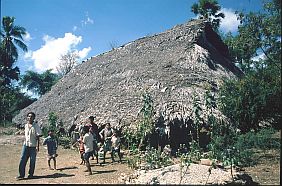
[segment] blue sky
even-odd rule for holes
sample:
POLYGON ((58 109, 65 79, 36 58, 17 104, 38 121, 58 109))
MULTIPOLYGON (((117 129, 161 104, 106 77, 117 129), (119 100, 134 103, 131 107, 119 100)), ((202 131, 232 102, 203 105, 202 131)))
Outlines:
MULTIPOLYGON (((111 49, 110 42, 117 46, 134 40, 144 36, 157 33, 162 32, 178 24, 184 23, 195 16, 190 10, 191 5, 197 0, 1 0, 1 17, 6 16, 12 16, 16 17, 15 24, 25 27, 28 33, 25 38, 29 51, 28 53, 21 53, 18 61, 16 65, 19 66, 22 74, 27 70, 34 70, 40 72, 50 68, 54 69, 59 62, 58 57, 63 54, 69 51, 76 51, 79 55, 81 61, 111 49)), ((218 0, 225 14, 227 15, 222 24, 221 30, 225 32, 229 30, 235 33, 238 23, 234 14, 235 10, 254 11, 258 10, 262 8, 262 0, 218 0)))

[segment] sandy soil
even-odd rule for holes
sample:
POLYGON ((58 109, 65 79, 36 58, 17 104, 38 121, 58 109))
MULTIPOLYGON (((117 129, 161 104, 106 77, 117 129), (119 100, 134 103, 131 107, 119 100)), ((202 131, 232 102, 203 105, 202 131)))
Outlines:
MULTIPOLYGON (((0 149, 1 153, 0 160, 0 184, 7 183, 25 184, 36 183, 82 183, 86 184, 117 183, 122 183, 118 178, 122 175, 130 175, 134 171, 130 169, 125 162, 111 164, 110 155, 107 155, 106 164, 102 166, 96 164, 96 160, 91 160, 91 163, 93 175, 89 176, 83 171, 87 168, 80 164, 80 156, 77 151, 69 149, 63 149, 59 146, 58 152, 59 156, 57 158, 57 166, 58 170, 49 170, 47 165, 46 154, 46 149, 42 146, 40 146, 40 150, 37 156, 35 175, 35 179, 26 179, 18 181, 14 178, 18 175, 18 168, 22 145, 23 139, 23 135, 6 135, 0 134, 0 149)), ((258 164, 252 167, 246 167, 245 172, 251 176, 254 181, 261 185, 280 185, 280 150, 270 150, 260 154, 258 164)), ((26 168, 26 172, 28 172, 29 161, 26 168)), ((281 138, 280 134, 278 138, 281 138)))
MULTIPOLYGON (((96 164, 96 160, 91 160, 91 163, 93 175, 89 176, 83 171, 87 168, 80 164, 80 156, 77 151, 68 149, 59 148, 58 151, 59 156, 57 158, 57 170, 49 170, 47 165, 46 154, 46 149, 41 145, 40 150, 37 156, 36 166, 35 173, 35 179, 26 179, 17 181, 15 178, 18 174, 18 168, 21 151, 23 136, 6 136, 0 135, 0 149, 1 153, 0 160, 0 173, 1 177, 0 180, 0 184, 6 183, 27 184, 33 183, 37 184, 42 183, 82 183, 86 184, 105 183, 120 183, 118 177, 122 174, 129 174, 133 171, 124 163, 117 163, 111 164, 110 155, 107 155, 106 163, 102 166, 96 164)), ((28 171, 29 162, 28 161, 26 169, 26 175, 28 171)))

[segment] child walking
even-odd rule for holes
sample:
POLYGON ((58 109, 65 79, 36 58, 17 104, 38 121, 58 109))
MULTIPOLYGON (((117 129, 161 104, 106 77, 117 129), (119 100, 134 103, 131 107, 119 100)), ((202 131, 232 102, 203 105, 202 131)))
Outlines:
POLYGON ((90 174, 88 175, 92 175, 92 172, 89 160, 90 157, 93 153, 93 145, 94 147, 93 143, 94 139, 89 127, 85 126, 84 128, 86 133, 83 138, 84 149, 85 149, 84 157, 87 169, 87 172, 90 174))
POLYGON ((47 145, 47 155, 48 165, 50 170, 54 170, 51 167, 50 162, 52 158, 54 163, 54 168, 56 171, 56 162, 57 152, 56 154, 57 148, 57 142, 54 135, 54 131, 53 130, 49 130, 48 133, 48 137, 44 139, 43 144, 43 145, 47 145))
POLYGON ((112 143, 112 149, 111 153, 112 161, 115 162, 114 157, 115 153, 117 153, 119 158, 119 162, 121 162, 121 156, 120 149, 121 141, 119 136, 118 136, 116 131, 114 129, 113 135, 111 139, 112 143))
POLYGON ((79 146, 79 150, 81 157, 81 161, 80 165, 85 164, 84 154, 85 152, 83 141, 83 134, 81 134, 80 137, 80 139, 78 139, 79 146))

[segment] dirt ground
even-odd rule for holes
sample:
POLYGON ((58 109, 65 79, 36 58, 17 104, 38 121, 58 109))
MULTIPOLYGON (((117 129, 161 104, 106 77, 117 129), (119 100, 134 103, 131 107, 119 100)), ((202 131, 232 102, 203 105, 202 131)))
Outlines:
POLYGON ((280 185, 280 152, 277 150, 270 150, 265 153, 261 153, 260 158, 257 165, 250 167, 246 167, 244 171, 252 177, 253 181, 258 183, 261 185, 280 185))
MULTIPOLYGON (((80 165, 80 156, 76 150, 58 148, 57 167, 58 170, 49 170, 47 165, 46 154, 46 149, 42 146, 40 146, 40 150, 38 154, 37 154, 35 174, 35 179, 26 179, 17 181, 15 178, 18 174, 18 167, 20 158, 23 136, 5 135, 0 135, 0 149, 1 153, 0 160, 0 174, 1 176, 0 180, 0 184, 8 183, 23 184, 28 184, 35 183, 33 184, 62 183, 81 183, 85 184, 112 183, 120 183, 118 179, 121 174, 129 174, 133 172, 127 165, 125 162, 121 163, 116 163, 112 164, 109 153, 106 158, 106 163, 102 166, 96 164, 96 160, 91 160, 91 163, 93 175, 89 176, 83 171, 87 169, 84 165, 80 165)), ((26 168, 26 174, 28 173, 29 163, 28 161, 26 168)))
MULTIPOLYGON (((87 169, 84 165, 80 165, 80 156, 77 151, 69 149, 63 149, 59 146, 58 152, 59 156, 57 158, 57 170, 49 170, 47 165, 46 154, 46 149, 42 146, 40 146, 40 150, 37 156, 35 174, 35 179, 26 179, 18 181, 14 178, 18 175, 18 167, 23 139, 23 135, 5 135, 0 131, 0 149, 1 153, 0 160, 0 184, 6 183, 25 184, 29 184, 33 183, 37 184, 44 183, 73 183, 96 184, 108 183, 109 184, 116 184, 121 183, 118 178, 122 175, 128 175, 134 172, 126 164, 125 160, 121 163, 117 163, 111 164, 110 155, 107 155, 106 163, 102 166, 96 164, 96 160, 91 160, 91 163, 93 175, 89 176, 83 171, 87 169)), ((265 152, 260 152, 258 157, 260 157, 257 165, 251 167, 247 167, 243 170, 252 177, 252 179, 260 185, 280 185, 280 150, 270 150, 265 152)), ((26 168, 26 174, 28 170, 29 161, 26 168)), ((280 134, 279 137, 281 139, 280 134)))
MULTIPOLYGON (((251 176, 253 180, 261 185, 280 185, 280 167, 281 153, 281 149, 273 149, 271 150, 266 150, 265 152, 261 151, 258 151, 257 154, 258 160, 257 165, 245 168, 245 172, 251 176)), ((273 137, 281 140, 281 131, 280 131, 276 133, 275 133, 273 137)))

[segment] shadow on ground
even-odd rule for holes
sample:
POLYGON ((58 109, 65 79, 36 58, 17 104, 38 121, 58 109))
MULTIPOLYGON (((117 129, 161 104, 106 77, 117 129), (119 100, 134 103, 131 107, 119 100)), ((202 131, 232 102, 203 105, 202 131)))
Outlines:
POLYGON ((95 174, 99 174, 110 173, 118 171, 116 170, 109 170, 103 171, 93 170, 93 173, 95 174))
POLYGON ((35 179, 50 178, 56 178, 65 177, 69 177, 76 176, 74 174, 70 174, 58 173, 54 173, 54 174, 39 176, 35 176, 32 178, 29 179, 35 179))
POLYGON ((65 167, 57 169, 57 170, 61 171, 71 169, 78 169, 78 167, 74 166, 68 166, 70 167, 65 167))

